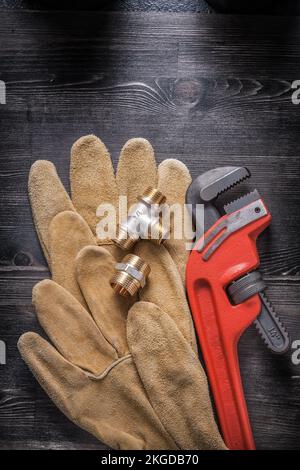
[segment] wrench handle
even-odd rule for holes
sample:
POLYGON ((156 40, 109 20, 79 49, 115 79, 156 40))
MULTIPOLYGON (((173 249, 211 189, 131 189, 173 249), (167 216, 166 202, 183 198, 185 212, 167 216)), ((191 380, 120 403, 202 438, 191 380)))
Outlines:
POLYGON ((229 338, 214 335, 215 328, 218 329, 218 321, 214 307, 215 302, 211 295, 211 291, 205 283, 199 283, 196 289, 193 290, 193 295, 189 297, 191 306, 193 312, 198 312, 203 311, 203 315, 194 314, 193 316, 196 329, 199 339, 216 407, 221 429, 225 443, 230 450, 250 450, 255 449, 255 446, 245 400, 239 367, 237 351, 237 336, 229 338))
MULTIPOLYGON (((243 388, 240 372, 237 350, 238 341, 245 330, 259 315, 262 305, 260 296, 257 294, 237 305, 232 304, 227 294, 227 288, 236 280, 255 270, 259 265, 259 258, 256 246, 257 236, 270 224, 271 216, 265 205, 264 216, 256 220, 250 218, 248 224, 241 225, 238 229, 229 234, 208 257, 205 253, 212 247, 213 240, 204 248, 203 237, 198 240, 188 259, 186 274, 186 287, 193 317, 208 375, 215 403, 221 429, 226 445, 233 450, 248 450, 255 449, 243 388)), ((212 240, 212 234, 219 229, 217 225, 227 226, 226 215, 211 227, 204 236, 204 240, 212 240)))

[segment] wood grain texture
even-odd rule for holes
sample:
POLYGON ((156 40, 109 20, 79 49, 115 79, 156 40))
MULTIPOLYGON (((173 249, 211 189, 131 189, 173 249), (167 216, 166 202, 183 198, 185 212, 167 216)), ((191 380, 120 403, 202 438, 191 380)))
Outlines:
MULTIPOLYGON (((164 0, 163 2, 160 0, 85 0, 84 4, 81 0, 0 0, 0 8, 8 9, 43 10, 89 10, 114 11, 141 11, 174 12, 208 12, 212 10, 206 2, 205 0, 179 0, 164 0)), ((296 0, 287 0, 290 2, 296 0)))
MULTIPOLYGON (((158 162, 172 156, 187 163, 193 177, 215 166, 230 164, 247 165, 252 173, 251 181, 231 191, 235 197, 241 189, 259 188, 273 213, 273 223, 259 241, 263 272, 269 287, 269 296, 290 330, 292 339, 300 339, 300 251, 298 237, 300 226, 299 196, 300 158, 300 108, 291 103, 292 81, 300 78, 300 18, 261 17, 176 14, 76 13, 1 12, 0 33, 0 78, 7 84, 7 104, 0 107, 0 192, 1 202, 0 225, 0 338, 8 344, 8 363, 0 368, 0 448, 103 448, 102 444, 74 426, 52 405, 22 362, 15 346, 20 333, 31 329, 39 331, 31 304, 31 287, 49 274, 34 231, 27 195, 27 179, 30 166, 38 157, 54 161, 64 183, 68 189, 69 151, 74 139, 91 132, 99 135, 110 149, 115 163, 120 149, 127 139, 136 136, 148 138, 155 146, 158 162)), ((259 448, 300 448, 300 366, 292 365, 290 356, 283 358, 274 357, 265 348, 252 327, 243 337, 239 349, 242 374, 256 441, 259 448)), ((219 202, 229 200, 226 194, 219 202)))

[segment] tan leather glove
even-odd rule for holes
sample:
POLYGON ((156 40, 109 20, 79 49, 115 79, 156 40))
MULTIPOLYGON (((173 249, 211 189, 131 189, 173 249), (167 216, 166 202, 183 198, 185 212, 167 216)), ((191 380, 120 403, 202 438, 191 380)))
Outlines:
MULTIPOLYGON (((54 278, 80 301, 81 305, 66 291, 51 281, 44 281, 35 287, 34 300, 40 321, 58 351, 35 334, 27 332, 20 340, 19 345, 22 355, 41 384, 59 407, 74 421, 111 446, 118 448, 172 448, 180 446, 203 448, 224 448, 213 418, 204 373, 192 349, 195 345, 190 315, 178 273, 170 255, 164 247, 156 247, 146 242, 139 247, 145 254, 157 262, 156 275, 151 281, 145 295, 147 300, 153 300, 160 295, 153 287, 157 284, 164 286, 164 296, 171 303, 163 305, 165 312, 172 317, 186 339, 185 344, 192 355, 197 372, 202 379, 196 386, 192 396, 202 396, 199 405, 199 416, 192 410, 189 419, 186 415, 180 426, 181 440, 177 441, 166 431, 168 422, 162 426, 155 412, 156 400, 147 395, 129 355, 126 334, 126 318, 129 305, 114 294, 108 283, 115 260, 96 246, 86 248, 77 256, 82 247, 95 243, 95 238, 82 218, 76 213, 51 164, 39 161, 32 169, 29 186, 34 216, 41 242, 51 260, 51 266, 54 278), (187 432, 185 427, 192 415, 198 417, 206 432, 190 431, 194 439, 186 438, 187 432), (91 313, 96 323, 91 323, 91 313)), ((107 202, 104 183, 113 177, 110 160, 102 143, 94 137, 79 139, 73 148, 72 159, 72 188, 81 186, 84 196, 91 192, 91 197, 100 185, 99 201, 107 202), (93 193, 91 182, 96 173, 96 179, 93 193)), ((122 174, 128 178, 127 183, 119 176, 119 185, 132 201, 149 185, 156 186, 156 181, 149 182, 145 176, 145 167, 149 166, 149 175, 155 175, 155 163, 151 146, 141 138, 127 143, 121 154, 117 177, 122 174), (144 187, 138 184, 142 179, 144 187)), ((178 171, 188 175, 184 165, 172 161, 164 164, 163 179, 178 181, 178 171)), ((99 202, 89 203, 87 196, 82 198, 81 211, 93 227, 91 207, 97 207, 99 202)), ((184 199, 185 190, 178 193, 178 183, 175 190, 169 197, 184 199)), ((173 256, 184 252, 174 244, 173 256)), ((189 404, 183 387, 182 399, 189 404)), ((139 365, 141 378, 144 366, 139 365)), ((108 240, 104 240, 100 242, 110 245, 108 240)), ((147 374, 144 379, 147 385, 147 374)))
MULTIPOLYGON (((55 167, 51 162, 42 160, 36 161, 32 166, 30 171, 28 188, 33 217, 37 233, 43 250, 54 278, 59 284, 63 273, 63 283, 68 282, 67 267, 73 244, 68 244, 69 249, 68 253, 58 255, 61 262, 66 261, 66 265, 62 271, 57 265, 57 254, 50 253, 49 226, 55 215, 64 211, 78 212, 88 224, 91 230, 93 242, 96 237, 96 227, 98 220, 96 214, 97 207, 102 203, 111 203, 118 213, 119 195, 127 196, 129 206, 137 202, 137 198, 150 186, 159 188, 166 196, 169 204, 176 202, 184 206, 186 190, 192 180, 186 166, 177 160, 171 159, 165 160, 157 168, 155 160, 153 148, 147 140, 140 138, 131 139, 123 147, 120 154, 117 171, 115 176, 111 159, 107 149, 100 139, 92 135, 82 137, 73 145, 71 153, 70 176, 70 181, 72 200, 66 191, 57 174, 55 167)), ((171 254, 184 280, 187 252, 184 240, 167 240, 165 246, 171 254)), ((105 246, 118 258, 123 257, 125 253, 115 247, 111 239, 96 239, 97 244, 105 246)), ((72 290, 72 283, 70 279, 71 285, 65 287, 72 290)))
POLYGON ((87 246, 81 250, 77 258, 77 279, 89 309, 90 313, 67 291, 51 280, 42 281, 34 289, 33 298, 39 321, 54 346, 34 333, 26 333, 19 339, 19 349, 24 359, 41 385, 59 408, 73 421, 111 447, 123 449, 221 449, 225 448, 214 421, 205 375, 196 354, 177 326, 177 305, 182 301, 180 288, 170 316, 151 303, 138 301, 130 310, 128 327, 129 349, 127 345, 126 320, 128 304, 114 293, 108 284, 114 268, 115 260, 104 248, 87 246))

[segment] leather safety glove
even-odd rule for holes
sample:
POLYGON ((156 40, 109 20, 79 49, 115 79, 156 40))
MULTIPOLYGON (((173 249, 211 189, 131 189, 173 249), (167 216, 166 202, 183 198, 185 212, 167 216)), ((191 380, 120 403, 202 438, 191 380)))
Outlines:
MULTIPOLYGON (((184 209, 186 191, 191 181, 189 171, 183 163, 174 159, 164 160, 157 168, 153 148, 147 140, 140 138, 130 139, 121 150, 115 177, 111 159, 107 149, 100 139, 94 136, 85 136, 76 141, 71 151, 70 177, 72 200, 62 184, 52 163, 44 160, 35 162, 32 166, 29 177, 29 195, 35 227, 52 274, 52 279, 74 295, 83 306, 87 307, 75 277, 75 260, 78 253, 85 245, 104 245, 118 261, 124 257, 124 251, 120 250, 109 238, 99 239, 96 235, 96 227, 98 220, 96 213, 99 205, 109 203, 118 211, 120 195, 127 197, 129 207, 137 202, 137 198, 150 186, 159 188, 166 196, 168 205, 176 203, 184 209), (83 230, 77 214, 82 216, 90 230, 83 230), (61 216, 50 226, 57 214, 61 216)), ((165 294, 172 302, 174 289, 173 282, 173 275, 166 269, 164 260, 171 256, 184 280, 185 266, 188 254, 185 238, 171 239, 158 247, 147 241, 137 245, 137 253, 149 263, 152 269, 158 269, 154 281, 164 286, 165 294)), ((184 308, 181 312, 185 329, 189 334, 189 340, 195 350, 197 350, 193 325, 189 308, 184 308)), ((157 303, 149 289, 150 296, 144 299, 157 303)))
MULTIPOLYGON (((144 139, 133 139, 126 144, 121 153, 116 179, 114 178, 111 161, 106 149, 100 140, 92 136, 81 138, 73 147, 71 162, 71 182, 73 201, 77 201, 76 207, 89 223, 89 228, 76 212, 74 206, 63 187, 52 164, 42 161, 35 163, 30 173, 29 189, 34 218, 39 236, 46 255, 50 262, 53 278, 75 296, 84 307, 89 316, 92 311, 90 304, 87 305, 76 279, 76 257, 83 246, 95 244, 96 208, 100 202, 112 202, 117 200, 116 193, 128 195, 129 204, 134 203, 137 196, 149 186, 159 186, 166 194, 169 201, 179 201, 183 204, 187 187, 190 181, 189 173, 182 163, 172 160, 167 160, 160 165, 157 173, 152 147, 144 139)), ((144 242, 138 247, 145 255, 156 275, 149 279, 149 285, 144 294, 146 300, 155 301, 156 293, 154 279, 159 283, 159 274, 163 283, 165 296, 170 302, 169 306, 164 305, 166 312, 171 312, 171 306, 176 296, 174 282, 178 273, 173 262, 174 277, 168 263, 172 260, 171 253, 182 273, 187 253, 183 241, 171 240, 165 243, 169 251, 164 247, 154 247, 150 242, 144 242), (155 258, 157 267, 153 268, 155 258)), ((125 334, 128 305, 121 309, 120 300, 124 307, 124 299, 118 299, 107 284, 101 292, 100 306, 105 296, 113 297, 113 305, 104 302, 110 312, 109 321, 104 321, 104 336, 117 352, 117 359, 113 355, 109 363, 114 364, 129 353, 125 334), (112 361, 113 356, 117 361, 112 361)), ((24 358, 31 368, 42 385, 46 382, 36 366, 39 361, 37 352, 41 339, 30 333, 20 339, 20 349, 24 358)), ((177 301, 178 309, 172 313, 188 343, 195 349, 194 335, 190 316, 184 295, 177 301)), ((208 401, 210 411, 208 428, 211 428, 211 442, 218 442, 219 449, 224 447, 216 430, 207 396, 207 385, 205 385, 203 393, 204 398, 203 405, 208 401)), ((96 240, 100 244, 105 244, 114 254, 124 256, 107 240, 96 240)), ((123 443, 115 444, 89 428, 88 429, 112 447, 127 446, 123 443)), ((47 303, 48 310, 55 308, 49 295, 47 303)), ((55 398, 54 394, 47 391, 60 408, 60 401, 55 398)), ((111 272, 104 269, 106 282, 110 277, 111 272)), ((74 420, 87 430, 79 418, 74 420)), ((44 311, 40 307, 33 296, 38 311, 44 311)), ((94 285, 92 292, 99 290, 99 285, 94 285)), ((55 316, 51 316, 50 323, 55 321, 55 316)), ((51 330, 51 325, 45 328, 47 332, 51 330)), ((54 344, 56 344, 50 333, 48 333, 54 344)), ((72 414, 66 411, 73 421, 72 414)), ((35 293, 40 289, 38 284, 35 293)), ((42 312, 38 318, 44 317, 42 312)), ((206 381, 202 368, 201 372, 206 381)), ((62 342, 68 341, 65 337, 62 342)), ((96 298, 92 293, 91 298, 96 298)), ((74 395, 77 391, 75 386, 74 395)))
MULTIPOLYGON (((181 306, 184 302, 184 294, 180 278, 177 273, 178 290, 173 299, 173 309, 166 313, 152 303, 138 302, 131 308, 127 325, 128 302, 114 293, 109 284, 116 260, 104 247, 87 246, 78 253, 76 260, 76 277, 89 311, 84 308, 71 294, 52 280, 45 280, 36 285, 33 292, 33 300, 40 323, 47 334, 52 344, 34 333, 26 333, 20 338, 18 346, 23 358, 43 388, 58 407, 74 422, 111 447, 118 449, 221 449, 225 448, 214 420, 205 374, 195 352, 185 337, 189 332, 181 332, 182 320, 181 306)), ((62 215, 58 214, 52 223, 58 223, 62 215)), ((176 273, 176 268, 174 264, 168 267, 176 273)), ((86 223, 76 214, 83 227, 86 223)))
MULTIPOLYGON (((88 224, 91 230, 93 243, 107 247, 118 260, 124 256, 124 252, 117 248, 110 239, 96 239, 96 228, 98 221, 96 214, 99 204, 108 203, 115 207, 118 216, 119 196, 127 196, 129 207, 137 202, 137 198, 150 186, 160 189, 165 194, 168 204, 178 203, 184 207, 186 190, 191 181, 190 174, 184 164, 174 159, 166 159, 157 167, 155 160, 153 148, 147 140, 140 138, 131 139, 123 147, 120 154, 117 171, 115 176, 111 159, 107 149, 101 140, 92 135, 83 137, 76 141, 71 151, 70 175, 71 199, 58 177, 55 167, 51 162, 43 160, 36 161, 31 167, 28 186, 30 202, 35 226, 41 245, 54 279, 60 284, 62 271, 57 265, 53 255, 50 251, 49 226, 55 215, 64 211, 78 212, 88 224)), ((184 281, 187 252, 184 239, 179 240, 167 240, 164 245, 172 255, 184 281)), ((67 270, 69 253, 66 253, 63 281, 67 282, 67 270)))

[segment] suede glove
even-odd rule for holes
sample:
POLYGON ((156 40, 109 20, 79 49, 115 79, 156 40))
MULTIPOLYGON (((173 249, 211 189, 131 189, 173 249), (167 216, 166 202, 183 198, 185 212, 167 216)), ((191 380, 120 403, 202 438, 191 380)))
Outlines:
MULTIPOLYGON (((91 258, 102 271, 100 282, 105 288, 99 290, 99 284, 95 283, 96 276, 90 278, 83 289, 77 265, 82 255, 81 249, 87 245, 105 244, 118 258, 124 256, 107 240, 95 240, 96 208, 100 202, 112 202, 116 204, 118 194, 127 194, 130 204, 135 202, 137 196, 149 185, 161 187, 168 197, 168 202, 183 202, 190 177, 184 165, 171 159, 161 164, 157 173, 152 147, 144 139, 132 139, 122 149, 116 180, 114 176, 110 159, 103 143, 92 135, 79 140, 73 147, 71 162, 71 181, 73 204, 62 186, 53 166, 48 162, 37 162, 30 172, 29 189, 33 214, 40 240, 50 264, 54 280, 67 289, 60 291, 62 295, 58 297, 57 284, 46 281, 34 289, 34 300, 40 321, 59 352, 31 332, 20 338, 19 346, 22 354, 39 381, 59 407, 73 420, 111 446, 118 448, 156 448, 193 447, 198 430, 191 431, 194 440, 170 438, 171 431, 165 431, 174 419, 171 414, 164 425, 155 423, 141 405, 141 422, 135 418, 134 429, 138 431, 138 439, 128 424, 127 420, 118 422, 111 410, 111 405, 118 415, 124 414, 130 416, 136 413, 121 400, 122 393, 118 388, 117 399, 119 408, 114 405, 114 394, 104 387, 103 405, 100 410, 90 405, 91 415, 82 402, 96 403, 96 393, 100 393, 97 387, 90 387, 91 376, 80 389, 87 391, 87 396, 79 394, 72 378, 73 370, 62 375, 70 386, 66 391, 60 381, 60 364, 64 370, 66 360, 76 367, 81 367, 81 372, 91 374, 99 378, 99 370, 101 378, 113 378, 116 371, 123 388, 121 365, 130 362, 135 374, 129 389, 131 395, 138 395, 136 388, 144 393, 152 379, 148 374, 140 381, 145 367, 151 370, 144 362, 137 359, 139 373, 137 386, 135 366, 131 362, 126 335, 126 316, 130 304, 115 296, 107 283, 111 274, 111 268, 115 261, 112 257, 108 268, 97 256, 97 246, 90 247, 92 254, 91 258), (86 334, 86 322, 91 313, 94 318, 96 329, 114 350, 107 353, 107 344, 97 343, 97 348, 90 346, 90 326, 86 334), (69 314, 73 318, 80 318, 84 324, 73 325, 91 354, 87 354, 85 348, 74 355, 74 338, 78 350, 79 339, 68 325, 69 314), (65 397, 71 396, 71 390, 80 406, 74 408, 65 397), (130 436, 129 441, 120 437, 114 426, 124 430, 124 434, 130 436), (74 206, 76 200, 76 210, 82 213, 89 226, 76 212, 74 206), (93 370, 93 356, 100 368, 93 370), (62 324, 58 320, 54 311, 61 313, 62 324), (103 358, 103 350, 106 361, 99 361, 99 355, 103 358), (75 297, 81 304, 81 315, 75 297), (41 296, 36 294, 41 290, 46 294, 41 296), (107 426, 113 435, 106 434, 107 426), (76 305, 74 314, 70 304, 76 305), (56 303, 56 299, 60 299, 60 308, 56 303), (150 423, 145 423, 146 415, 150 423), (59 324, 59 333, 55 328, 59 324), (98 356, 94 350, 99 349, 98 356)), ((149 304, 149 319, 161 312, 159 318, 166 318, 173 322, 168 328, 176 327, 186 347, 195 350, 195 340, 190 316, 182 286, 173 257, 182 275, 187 253, 183 241, 169 241, 165 247, 156 247, 146 242, 140 244, 136 250, 151 263, 153 274, 143 295, 145 300, 154 301, 157 305, 149 304), (170 301, 160 305, 161 292, 170 301), (157 284, 162 290, 156 289, 157 284)), ((199 403, 199 416, 192 412, 188 418, 185 414, 186 423, 196 415, 203 425, 196 448, 224 448, 212 416, 205 376, 193 351, 196 369, 202 378, 202 383, 196 386, 202 398, 199 403)), ((159 407, 153 387, 153 395, 147 393, 148 405, 154 410, 159 407)), ((138 323, 134 322, 130 337, 134 338, 138 323)), ((129 341, 132 354, 136 354, 133 343, 129 341)), ((78 264, 89 266, 90 273, 94 272, 88 262, 78 264)), ((175 399, 170 407, 175 409, 178 404, 175 399)), ((186 433, 181 427, 180 436, 186 433)), ((127 370, 124 375, 129 378, 130 374, 127 370)), ((171 383, 176 389, 176 380, 171 383)), ((161 374, 166 375, 162 367, 161 374)))
MULTIPOLYGON (((117 248, 109 238, 97 239, 96 230, 98 219, 96 215, 98 206, 102 203, 111 203, 118 214, 119 196, 127 196, 128 207, 137 202, 137 198, 150 186, 158 188, 165 194, 168 204, 177 203, 184 207, 186 190, 191 182, 189 171, 183 163, 174 159, 164 160, 157 168, 153 148, 147 140, 140 138, 135 138, 128 141, 123 147, 120 154, 117 171, 115 176, 111 159, 108 151, 102 141, 95 136, 89 135, 78 139, 74 144, 71 151, 70 176, 71 199, 66 191, 57 174, 55 167, 51 162, 43 160, 36 161, 31 167, 28 186, 30 202, 35 226, 41 245, 54 279, 60 284, 61 271, 57 266, 50 251, 49 240, 49 226, 55 215, 64 211, 78 212, 89 225, 92 236, 99 245, 106 246, 118 260, 124 256, 124 252, 117 248)), ((177 240, 172 239, 165 242, 164 247, 169 251, 179 270, 183 281, 185 277, 185 266, 188 254, 185 244, 185 239, 177 240)), ((64 268, 64 283, 68 274, 64 268)), ((70 253, 66 253, 65 259, 67 260, 70 253)))
MULTIPOLYGON (((96 233, 96 228, 98 221, 96 214, 98 206, 102 203, 110 203, 118 213, 119 196, 126 196, 129 208, 149 186, 160 188, 166 196, 168 204, 176 203, 184 207, 186 191, 191 181, 189 171, 183 163, 174 159, 164 160, 157 168, 153 148, 147 140, 140 138, 131 139, 122 147, 115 176, 111 159, 107 149, 100 139, 91 135, 83 137, 76 141, 71 150, 70 177, 72 200, 69 196, 59 178, 53 163, 43 160, 35 162, 32 166, 29 177, 29 195, 35 227, 42 247, 50 268, 53 280, 70 292, 86 309, 87 306, 75 277, 75 260, 78 253, 84 246, 97 244, 106 247, 119 262, 126 254, 115 245, 111 239, 106 238, 98 239, 96 233), (82 226, 82 219, 78 218, 79 213, 90 230, 82 226)), ((171 239, 155 249, 152 243, 147 242, 141 243, 141 253, 137 246, 135 251, 149 263, 153 270, 156 265, 158 270, 154 281, 161 285, 171 304, 174 291, 173 275, 166 267, 164 260, 172 257, 183 281, 185 276, 185 266, 188 254, 184 238, 177 240, 171 239)), ((183 329, 186 333, 186 337, 196 352, 197 348, 194 330, 190 312, 186 306, 179 305, 183 308, 178 313, 182 318, 183 329)), ((156 301, 150 288, 145 300, 156 301)), ((150 287, 154 283, 150 280, 150 287)))
MULTIPOLYGON (((52 280, 44 280, 36 285, 33 292, 33 300, 39 320, 52 344, 31 331, 21 336, 18 346, 23 358, 41 385, 61 411, 74 422, 111 447, 118 449, 226 449, 214 421, 206 377, 195 352, 180 330, 181 318, 177 309, 184 301, 184 294, 178 274, 178 293, 174 298, 173 308, 167 313, 151 302, 137 302, 131 308, 127 318, 128 302, 113 293, 108 281, 114 270, 115 259, 104 247, 85 246, 76 257, 76 277, 88 308, 89 312, 68 292, 52 280)), ((176 266, 168 266, 176 273, 176 266)))

